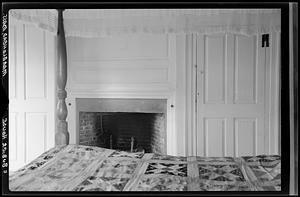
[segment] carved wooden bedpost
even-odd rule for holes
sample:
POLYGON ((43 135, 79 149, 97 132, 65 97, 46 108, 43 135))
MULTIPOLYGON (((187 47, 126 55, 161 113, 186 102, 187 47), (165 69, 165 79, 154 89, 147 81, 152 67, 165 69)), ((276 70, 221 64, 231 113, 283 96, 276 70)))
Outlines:
POLYGON ((58 122, 56 131, 55 136, 55 145, 68 145, 69 143, 69 138, 68 125, 66 119, 68 113, 66 104, 65 99, 67 97, 67 93, 65 89, 66 84, 67 80, 67 60, 66 43, 64 30, 63 19, 63 10, 59 8, 58 13, 58 33, 57 37, 58 57, 57 82, 57 94, 58 98, 57 109, 56 113, 58 118, 58 122))

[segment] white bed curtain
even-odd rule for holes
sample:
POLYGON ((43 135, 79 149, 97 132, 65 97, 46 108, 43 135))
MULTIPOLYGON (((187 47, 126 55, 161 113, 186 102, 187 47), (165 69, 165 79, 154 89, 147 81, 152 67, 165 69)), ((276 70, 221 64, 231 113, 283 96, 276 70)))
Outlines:
POLYGON ((58 24, 58 14, 57 10, 49 9, 11 9, 13 10, 9 10, 9 21, 11 18, 22 21, 24 23, 31 23, 35 25, 40 28, 55 34, 57 34, 58 24))
MULTIPOLYGON (((224 33, 236 33, 246 35, 253 35, 259 33, 268 33, 274 31, 280 31, 281 25, 281 20, 280 9, 66 9, 63 13, 65 33, 66 36, 91 37, 100 37, 133 33, 197 33, 201 34, 224 33)), ((27 22, 32 23, 43 29, 56 34, 57 30, 57 21, 58 17, 57 10, 41 9, 15 9, 9 11, 11 17, 27 22)))

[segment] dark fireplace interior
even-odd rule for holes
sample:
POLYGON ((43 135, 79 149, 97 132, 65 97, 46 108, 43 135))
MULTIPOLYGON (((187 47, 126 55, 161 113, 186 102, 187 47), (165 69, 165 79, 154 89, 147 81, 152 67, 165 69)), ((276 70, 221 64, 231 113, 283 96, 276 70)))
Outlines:
POLYGON ((96 146, 100 147, 132 152, 143 151, 147 153, 152 153, 166 154, 166 118, 164 113, 153 113, 109 112, 79 112, 79 118, 80 122, 79 129, 79 144, 84 145, 96 146))

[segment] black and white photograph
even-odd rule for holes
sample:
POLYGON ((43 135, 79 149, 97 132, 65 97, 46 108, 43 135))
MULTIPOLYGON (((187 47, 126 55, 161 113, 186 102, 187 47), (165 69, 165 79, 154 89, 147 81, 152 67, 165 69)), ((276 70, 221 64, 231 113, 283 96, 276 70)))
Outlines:
POLYGON ((32 192, 83 194, 87 195, 100 194, 162 194, 207 194, 230 195, 234 193, 241 195, 250 193, 298 195, 298 4, 293 2, 266 4, 221 4, 175 4, 138 4, 64 3, 48 4, 12 3, 4 2, 2 12, 2 92, 7 101, 2 117, 2 178, 4 195, 28 195, 32 192))

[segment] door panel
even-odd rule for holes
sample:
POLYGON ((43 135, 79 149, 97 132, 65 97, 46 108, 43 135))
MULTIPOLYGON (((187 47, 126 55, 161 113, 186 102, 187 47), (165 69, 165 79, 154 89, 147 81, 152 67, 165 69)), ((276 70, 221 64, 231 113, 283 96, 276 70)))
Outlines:
POLYGON ((223 36, 206 36, 205 39, 205 51, 204 49, 205 55, 205 61, 204 66, 205 64, 204 73, 205 71, 204 84, 204 104, 225 104, 225 78, 226 80, 225 71, 225 49, 224 51, 225 43, 225 35, 223 36))
POLYGON ((215 34, 217 35, 199 36, 197 43, 197 111, 197 155, 204 156, 232 156, 253 155, 266 153, 264 146, 267 134, 264 129, 266 119, 265 108, 265 100, 266 96, 265 89, 265 72, 266 68, 265 53, 265 48, 261 48, 261 36, 249 36, 225 34, 215 34))
POLYGON ((235 58, 234 63, 234 104, 256 104, 256 83, 257 79, 256 72, 256 49, 257 51, 256 44, 256 36, 251 37, 243 36, 234 36, 234 41, 235 45, 234 49, 234 54, 235 58))
POLYGON ((256 153, 256 144, 257 124, 257 119, 255 118, 236 118, 234 119, 234 123, 235 143, 236 155, 255 155, 256 153))
POLYGON ((225 142, 224 140, 225 128, 225 119, 223 118, 204 118, 203 126, 204 126, 205 143, 205 147, 206 155, 209 155, 222 156, 223 154, 225 142))

